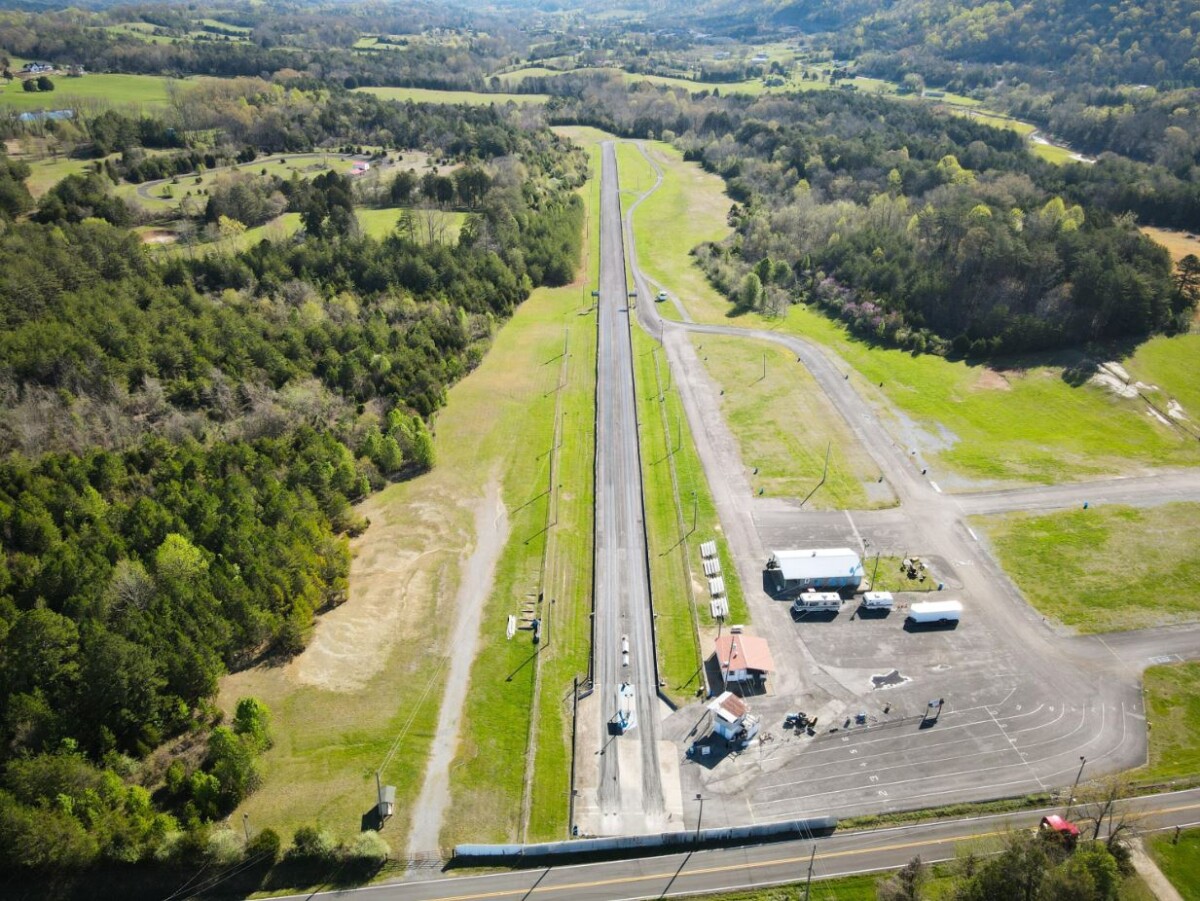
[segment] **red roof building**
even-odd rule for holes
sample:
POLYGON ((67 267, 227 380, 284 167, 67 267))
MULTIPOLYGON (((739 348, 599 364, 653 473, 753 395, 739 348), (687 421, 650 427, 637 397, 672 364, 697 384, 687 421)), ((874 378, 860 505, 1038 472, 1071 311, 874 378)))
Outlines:
POLYGON ((761 681, 776 668, 766 640, 762 638, 739 633, 728 633, 715 640, 715 652, 723 680, 727 684, 732 681, 761 681))

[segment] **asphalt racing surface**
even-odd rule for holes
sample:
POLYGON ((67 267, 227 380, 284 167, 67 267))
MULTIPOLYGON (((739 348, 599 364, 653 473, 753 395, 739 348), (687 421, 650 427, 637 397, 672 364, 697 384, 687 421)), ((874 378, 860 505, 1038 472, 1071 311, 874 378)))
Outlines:
POLYGON ((603 144, 598 332, 595 523, 594 686, 600 722, 582 733, 599 741, 600 747, 580 746, 579 755, 599 758, 595 798, 584 796, 576 804, 577 817, 591 833, 611 835, 661 831, 666 820, 658 745, 660 723, 634 388, 632 346, 614 145, 603 144), (623 682, 634 685, 638 723, 624 734, 616 733, 617 690, 623 682))

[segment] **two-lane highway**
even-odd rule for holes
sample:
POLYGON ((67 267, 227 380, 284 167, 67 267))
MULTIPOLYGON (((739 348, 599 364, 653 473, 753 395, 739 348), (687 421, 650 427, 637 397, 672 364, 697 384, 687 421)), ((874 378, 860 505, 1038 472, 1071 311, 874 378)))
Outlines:
MULTIPOLYGON (((706 892, 727 891, 801 881, 812 858, 817 879, 900 867, 917 855, 927 863, 953 859, 960 842, 992 839, 986 850, 995 850, 994 840, 1015 829, 1035 828, 1044 814, 1064 812, 1058 807, 1014 813, 918 824, 867 831, 839 833, 823 838, 569 866, 544 867, 461 878, 445 878, 305 895, 306 899, 325 897, 359 897, 390 901, 478 901, 485 899, 541 899, 545 901, 599 901, 668 897, 706 892)), ((1140 832, 1197 824, 1200 819, 1200 789, 1118 801, 1116 820, 1125 814, 1140 832)), ((1090 806, 1076 806, 1072 819, 1087 829, 1090 806)))

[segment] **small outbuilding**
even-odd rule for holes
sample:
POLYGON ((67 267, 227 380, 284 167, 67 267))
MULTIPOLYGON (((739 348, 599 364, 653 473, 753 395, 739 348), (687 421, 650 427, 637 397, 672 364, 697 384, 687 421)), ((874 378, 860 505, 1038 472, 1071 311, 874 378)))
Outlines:
POLYGON ((774 671, 774 662, 766 640, 762 638, 732 631, 716 639, 715 645, 716 660, 725 686, 731 682, 760 684, 766 681, 767 674, 774 671))
POLYGON ((745 701, 730 691, 725 691, 706 706, 713 714, 713 731, 729 742, 747 742, 753 739, 759 731, 759 719, 749 713, 745 701))
POLYGON ((773 584, 778 595, 789 596, 810 590, 816 591, 837 590, 857 590, 862 583, 864 571, 861 559, 857 553, 848 548, 821 548, 813 549, 773 551, 766 565, 768 578, 773 584))

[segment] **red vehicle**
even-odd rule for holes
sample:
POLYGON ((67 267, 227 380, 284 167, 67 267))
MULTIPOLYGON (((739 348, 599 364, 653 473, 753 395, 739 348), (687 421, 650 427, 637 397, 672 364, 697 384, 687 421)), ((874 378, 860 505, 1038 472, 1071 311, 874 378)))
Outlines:
POLYGON ((1048 815, 1041 820, 1039 831, 1043 834, 1048 834, 1052 833, 1058 836, 1068 850, 1075 849, 1080 833, 1079 827, 1057 815, 1048 815))

